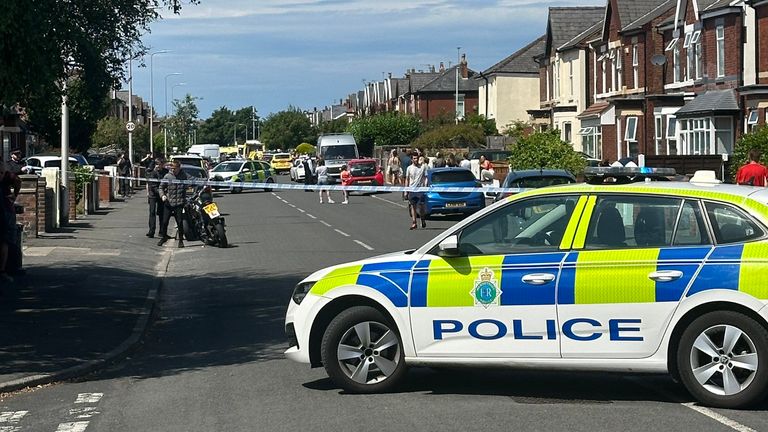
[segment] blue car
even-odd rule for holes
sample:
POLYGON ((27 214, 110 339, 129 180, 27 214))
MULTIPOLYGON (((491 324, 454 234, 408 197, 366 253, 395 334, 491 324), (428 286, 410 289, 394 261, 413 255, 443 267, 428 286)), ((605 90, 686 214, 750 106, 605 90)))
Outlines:
POLYGON ((427 171, 428 184, 432 186, 453 187, 477 187, 478 192, 427 192, 426 197, 426 215, 430 216, 434 214, 463 214, 468 215, 477 212, 485 207, 485 199, 482 187, 470 170, 453 167, 449 168, 436 168, 427 171))

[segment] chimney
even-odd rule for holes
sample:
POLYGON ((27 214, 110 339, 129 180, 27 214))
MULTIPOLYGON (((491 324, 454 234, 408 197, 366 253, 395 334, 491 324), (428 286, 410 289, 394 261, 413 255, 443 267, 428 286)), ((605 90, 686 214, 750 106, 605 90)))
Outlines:
POLYGON ((459 64, 461 77, 464 79, 468 79, 468 66, 466 58, 466 54, 462 54, 461 59, 460 66, 459 64))
POLYGON ((444 62, 441 61, 439 65, 439 72, 445 72, 445 67, 444 62))

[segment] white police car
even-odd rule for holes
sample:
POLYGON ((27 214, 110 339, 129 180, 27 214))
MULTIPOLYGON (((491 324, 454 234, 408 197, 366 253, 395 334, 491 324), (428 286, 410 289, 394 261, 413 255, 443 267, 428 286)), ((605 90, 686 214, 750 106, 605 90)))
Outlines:
POLYGON ((349 392, 380 392, 394 389, 406 374, 406 366, 464 365, 596 371, 671 373, 701 402, 718 407, 746 407, 765 398, 768 383, 768 190, 743 186, 658 182, 608 186, 574 185, 539 189, 513 196, 482 211, 451 228, 417 250, 381 256, 317 271, 297 285, 287 311, 286 328, 291 344, 285 355, 292 360, 325 368, 330 378, 349 392))

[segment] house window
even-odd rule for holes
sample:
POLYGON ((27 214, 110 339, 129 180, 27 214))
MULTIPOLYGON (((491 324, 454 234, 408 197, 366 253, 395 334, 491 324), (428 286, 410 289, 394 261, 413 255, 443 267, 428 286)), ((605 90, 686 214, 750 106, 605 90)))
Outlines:
POLYGON ((582 140, 583 152, 593 158, 602 159, 602 141, 601 126, 594 126, 592 127, 584 127, 580 129, 579 134, 582 135, 582 140))
POLYGON ((749 132, 753 131, 758 123, 758 118, 759 114, 757 110, 752 110, 751 112, 750 110, 747 120, 747 128, 749 132))
POLYGON ((623 85, 622 80, 623 82, 622 71, 623 66, 622 53, 621 48, 619 48, 614 51, 615 53, 615 78, 614 76, 615 90, 617 91, 621 91, 623 85))
POLYGON ((627 117, 626 122, 625 137, 625 141, 636 141, 637 123, 637 117, 627 117))
POLYGON ((655 154, 662 154, 662 150, 664 142, 663 127, 663 120, 662 116, 655 116, 655 154))
POLYGON ((700 155, 713 154, 713 147, 711 144, 712 130, 712 122, 710 117, 700 118, 680 120, 680 134, 682 154, 691 155, 700 155))
POLYGON ((572 125, 570 122, 567 122, 563 123, 563 140, 566 142, 571 143, 572 141, 572 125))
POLYGON ((569 93, 572 98, 574 95, 574 62, 573 60, 569 62, 568 61, 569 69, 569 93))
POLYGON ((611 67, 611 84, 609 87, 609 91, 615 91, 617 83, 616 75, 616 65, 617 67, 616 58, 616 54, 615 50, 611 50, 609 58, 611 67))
POLYGON ((560 74, 560 61, 556 60, 554 65, 553 74, 553 84, 554 90, 553 92, 555 100, 559 99, 560 93, 560 80, 559 82, 560 74))
MULTIPOLYGON (((700 39, 697 38, 697 42, 694 44, 695 54, 695 61, 696 73, 695 75, 696 79, 701 79, 703 74, 702 51, 702 45, 700 39)), ((699 33, 701 32, 696 32, 699 33)))
POLYGON ((719 24, 716 28, 717 59, 717 77, 725 77, 725 47, 724 26, 719 24))
POLYGON ((550 93, 551 95, 551 89, 550 84, 551 86, 550 79, 550 71, 548 67, 545 72, 546 78, 546 99, 547 101, 551 100, 550 93))
POLYGON ((632 55, 633 77, 633 84, 635 89, 639 88, 639 66, 638 49, 638 45, 633 45, 632 55))
POLYGON ((456 109, 456 115, 458 119, 463 119, 465 115, 465 95, 463 94, 459 94, 456 109))
POLYGON ((715 149, 716 154, 731 154, 733 151, 733 142, 732 119, 729 117, 715 117, 714 121, 715 131, 715 149))
POLYGON ((667 155, 678 155, 677 142, 677 119, 673 116, 667 116, 667 126, 666 130, 667 146, 667 155))
POLYGON ((677 45, 675 45, 673 55, 673 78, 675 83, 680 82, 680 67, 681 65, 680 50, 677 45))
POLYGON ((605 59, 606 58, 603 58, 602 65, 602 93, 606 93, 607 89, 607 63, 605 59))
POLYGON ((686 41, 688 44, 686 47, 686 63, 685 80, 693 80, 695 77, 695 45, 690 44, 690 33, 686 35, 686 41))

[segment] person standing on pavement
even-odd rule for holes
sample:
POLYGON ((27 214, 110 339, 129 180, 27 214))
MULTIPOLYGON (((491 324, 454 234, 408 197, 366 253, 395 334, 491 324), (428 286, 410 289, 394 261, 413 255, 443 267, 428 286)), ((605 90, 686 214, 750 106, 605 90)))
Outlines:
MULTIPOLYGON (((347 165, 343 165, 341 168, 340 175, 341 183, 344 188, 351 185, 352 176, 348 169, 347 165)), ((348 204, 349 191, 345 188, 342 192, 343 192, 343 198, 342 204, 348 204)))
POLYGON ((172 214, 175 219, 177 227, 177 248, 183 248, 183 231, 182 214, 186 196, 186 191, 187 185, 180 183, 188 179, 181 169, 181 165, 179 161, 175 160, 171 162, 171 171, 164 176, 160 186, 160 198, 164 203, 163 216, 159 234, 160 238, 157 246, 161 246, 171 238, 167 234, 168 225, 172 214))
POLYGON ((18 176, 18 175, 22 174, 23 165, 21 162, 21 152, 18 150, 16 150, 11 153, 11 158, 6 167, 7 171, 13 174, 18 176))
POLYGON ((387 179, 390 184, 395 185, 399 185, 401 176, 401 162, 396 150, 392 150, 391 155, 387 162, 387 179))
MULTIPOLYGON (((317 167, 316 172, 318 185, 328 185, 332 184, 330 176, 328 176, 328 171, 323 158, 319 158, 317 162, 317 167)), ((320 203, 323 204, 323 193, 325 192, 327 196, 327 202, 331 204, 335 203, 331 198, 330 191, 329 189, 320 187, 319 191, 320 203)))
POLYGON ((446 162, 441 152, 437 152, 436 154, 436 158, 434 159, 433 164, 432 163, 433 168, 441 168, 446 166, 446 162))
POLYGON ((758 186, 762 187, 766 186, 766 179, 768 176, 768 168, 761 164, 760 161, 761 154, 759 150, 754 148, 750 150, 748 155, 749 161, 738 169, 736 176, 736 184, 743 185, 758 186))
POLYGON ((464 153, 463 155, 463 159, 459 162, 459 166, 466 169, 471 170, 471 162, 469 158, 469 154, 468 153, 464 153))
POLYGON ((400 168, 401 184, 405 184, 405 177, 408 166, 412 163, 412 156, 410 152, 405 150, 406 149, 402 149, 399 155, 400 163, 400 168))
POLYGON ((5 162, 0 159, 0 263, 0 282, 14 282, 13 278, 8 274, 7 265, 11 248, 18 248, 17 242, 16 225, 16 216, 14 204, 21 187, 21 180, 13 173, 7 171, 5 162))
MULTIPOLYGON (((427 167, 425 157, 421 156, 419 157, 414 157, 414 163, 409 166, 407 171, 405 180, 406 182, 405 186, 415 188, 426 186, 427 174, 427 167)), ((425 214, 425 205, 426 193, 415 191, 406 193, 410 206, 410 210, 412 223, 410 229, 413 230, 417 228, 417 218, 421 217, 421 224, 422 228, 426 228, 425 214)))
MULTIPOLYGON (((304 171, 304 181, 306 187, 310 185, 315 184, 314 178, 314 174, 313 165, 309 157, 305 157, 302 162, 302 166, 304 171)), ((307 188, 305 191, 308 192, 311 190, 307 188)))
POLYGON ((117 172, 120 177, 119 184, 119 194, 124 198, 130 196, 130 184, 131 168, 131 164, 130 160, 126 157, 125 153, 121 153, 117 165, 117 172))
POLYGON ((153 239, 156 230, 156 226, 158 219, 162 225, 164 210, 164 204, 160 195, 160 182, 164 177, 167 171, 162 160, 156 159, 154 162, 148 165, 147 182, 147 188, 149 212, 149 219, 148 223, 149 229, 146 236, 153 239))

